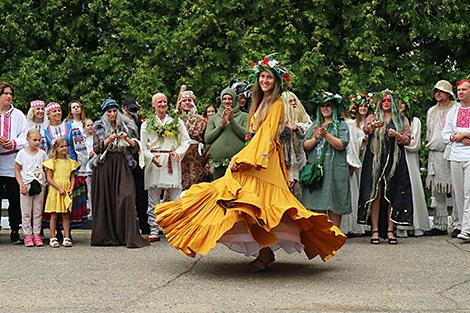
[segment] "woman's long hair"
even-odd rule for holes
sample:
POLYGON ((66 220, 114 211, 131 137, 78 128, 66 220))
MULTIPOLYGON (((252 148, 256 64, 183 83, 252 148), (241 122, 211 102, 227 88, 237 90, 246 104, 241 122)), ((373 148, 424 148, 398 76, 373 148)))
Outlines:
POLYGON ((83 125, 85 124, 86 118, 85 109, 82 103, 76 100, 72 100, 68 105, 68 108, 69 112, 66 118, 66 121, 70 121, 74 119, 73 115, 71 111, 72 104, 75 103, 79 104, 81 108, 81 114, 80 119, 83 125))
POLYGON ((106 112, 102 115, 101 119, 103 122, 105 130, 105 138, 109 137, 116 129, 119 132, 123 131, 127 133, 129 137, 136 137, 137 135, 136 130, 137 128, 133 120, 123 114, 118 110, 116 118, 116 124, 114 128, 112 124, 108 117, 106 112))
MULTIPOLYGON (((395 100, 392 94, 387 94, 382 96, 380 103, 377 103, 377 109, 376 107, 375 117, 379 120, 384 121, 384 126, 379 128, 375 130, 374 135, 371 140, 371 149, 373 153, 373 162, 372 171, 373 175, 377 175, 377 172, 380 168, 381 157, 385 138, 387 129, 384 118, 384 112, 382 108, 382 102, 385 97, 389 96, 391 101, 392 121, 394 125, 396 131, 401 132, 403 131, 403 126, 404 122, 403 117, 404 116, 399 113, 399 109, 395 100)), ((392 177, 395 171, 400 155, 400 150, 395 139, 394 148, 393 160, 391 160, 392 164, 390 171, 387 175, 388 177, 392 177)))
POLYGON ((361 123, 365 121, 369 115, 371 111, 370 107, 367 105, 368 112, 367 113, 363 118, 359 111, 359 107, 355 116, 355 124, 357 128, 361 128, 361 123))
MULTIPOLYGON (((253 101, 249 113, 248 121, 251 121, 252 116, 254 115, 260 105, 262 105, 259 112, 254 125, 256 130, 259 129, 260 125, 264 122, 272 105, 276 100, 280 99, 280 93, 281 87, 279 83, 277 78, 275 77, 273 88, 265 100, 264 93, 261 88, 259 82, 259 78, 261 71, 256 77, 256 81, 254 85, 253 92, 253 101)), ((270 71, 266 71, 275 76, 276 75, 270 71)))
POLYGON ((396 131, 402 132, 403 130, 403 121, 400 115, 399 110, 398 103, 395 98, 392 94, 384 94, 380 99, 380 103, 377 103, 377 106, 375 114, 378 119, 383 120, 384 118, 384 112, 382 108, 382 103, 383 101, 387 96, 390 97, 391 103, 392 120, 396 131))

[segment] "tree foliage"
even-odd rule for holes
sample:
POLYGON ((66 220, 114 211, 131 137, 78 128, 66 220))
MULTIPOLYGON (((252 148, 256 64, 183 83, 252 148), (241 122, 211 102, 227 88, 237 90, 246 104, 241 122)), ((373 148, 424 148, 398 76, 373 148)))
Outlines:
POLYGON ((1 0, 0 8, 0 61, 2 65, 0 80, 12 82, 15 87, 17 105, 25 109, 30 100, 60 101, 63 105, 74 99, 81 99, 90 114, 97 116, 99 105, 108 96, 120 100, 131 95, 145 106, 149 105, 152 94, 158 91, 166 93, 174 104, 180 84, 186 84, 196 93, 199 107, 212 102, 224 86, 233 78, 245 78, 250 64, 263 55, 275 52, 296 73, 292 88, 302 99, 308 99, 323 90, 337 91, 346 96, 358 89, 373 91, 405 85, 416 87, 419 98, 419 110, 421 115, 432 102, 430 91, 437 79, 446 79, 454 83, 458 80, 470 77, 470 30, 468 26, 470 19, 470 5, 464 1, 442 0, 419 1, 415 0, 323 0, 301 1, 279 0, 252 1, 174 0, 47 0, 1 0))

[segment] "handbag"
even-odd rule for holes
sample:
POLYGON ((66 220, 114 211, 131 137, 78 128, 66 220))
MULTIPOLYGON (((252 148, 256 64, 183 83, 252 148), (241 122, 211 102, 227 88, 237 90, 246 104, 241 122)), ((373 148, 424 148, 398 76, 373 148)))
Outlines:
POLYGON ((321 155, 319 161, 314 163, 307 163, 302 169, 299 174, 299 181, 301 185, 307 187, 311 190, 317 189, 321 187, 322 185, 324 173, 323 169, 323 165, 325 158, 326 154, 326 150, 328 146, 326 140, 323 144, 321 155))
POLYGON ((42 188, 39 182, 35 179, 31 181, 30 186, 28 193, 29 196, 33 196, 38 195, 42 192, 42 188))

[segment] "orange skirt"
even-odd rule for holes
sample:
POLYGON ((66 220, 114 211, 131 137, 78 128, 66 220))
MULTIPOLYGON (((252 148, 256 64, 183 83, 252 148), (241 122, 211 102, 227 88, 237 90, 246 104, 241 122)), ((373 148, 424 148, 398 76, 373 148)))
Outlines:
POLYGON ((318 255, 324 260, 328 259, 336 254, 346 240, 346 236, 329 220, 325 214, 308 211, 290 192, 288 188, 283 188, 246 173, 232 173, 228 169, 225 176, 211 183, 203 183, 191 186, 180 200, 168 202, 157 205, 156 210, 157 217, 156 221, 163 229, 168 240, 173 246, 187 255, 193 257, 197 254, 207 254, 218 242, 225 243, 229 248, 246 255, 256 255, 261 247, 283 248, 289 253, 303 250, 310 260, 318 255))

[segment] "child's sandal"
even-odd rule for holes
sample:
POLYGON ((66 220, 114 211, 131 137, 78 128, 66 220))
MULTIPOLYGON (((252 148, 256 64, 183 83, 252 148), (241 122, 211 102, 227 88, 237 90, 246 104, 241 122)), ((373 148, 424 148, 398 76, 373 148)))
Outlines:
POLYGON ((72 247, 72 240, 69 238, 64 238, 62 245, 64 247, 72 247))
POLYGON ((58 238, 50 238, 50 241, 49 246, 55 248, 61 247, 60 246, 60 245, 57 239, 58 238))

